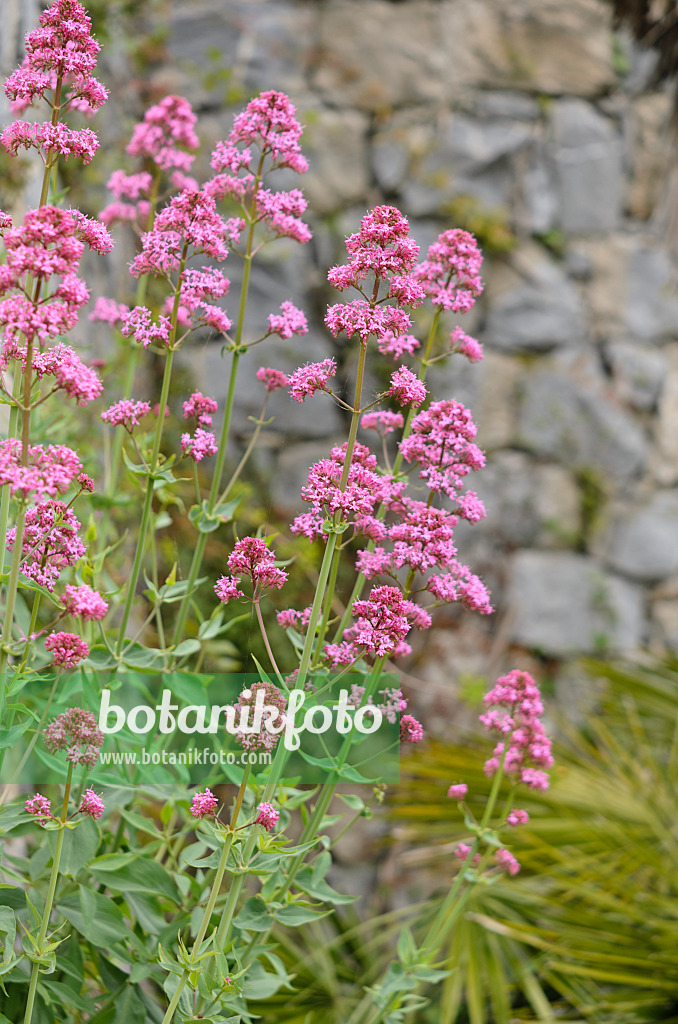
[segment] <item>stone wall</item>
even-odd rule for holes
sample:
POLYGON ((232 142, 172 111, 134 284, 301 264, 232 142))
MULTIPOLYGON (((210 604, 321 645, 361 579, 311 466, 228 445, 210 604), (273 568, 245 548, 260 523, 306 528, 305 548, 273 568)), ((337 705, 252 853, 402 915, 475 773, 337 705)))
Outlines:
MULTIPOLYGON (((143 108, 138 100, 179 91, 194 103, 207 149, 228 131, 238 98, 272 87, 289 93, 307 127, 304 146, 312 167, 302 184, 313 208, 314 240, 305 247, 278 247, 285 259, 265 262, 254 278, 252 330, 290 296, 314 317, 309 337, 258 349, 246 360, 237 404, 242 436, 260 404, 252 372, 267 361, 284 369, 331 354, 346 356, 321 327, 324 305, 334 297, 325 282, 326 269, 342 259, 342 241, 368 207, 386 201, 404 209, 423 248, 449 225, 477 230, 486 252, 486 291, 465 328, 485 344, 485 360, 474 367, 457 358, 437 374, 437 397, 454 396, 473 408, 489 467, 474 481, 489 510, 486 522, 458 532, 460 554, 489 581, 497 609, 490 622, 446 615, 428 647, 441 681, 461 671, 487 671, 513 645, 557 661, 584 652, 678 648, 678 302, 673 265, 660 230, 674 209, 666 182, 676 152, 669 134, 670 94, 645 89, 652 58, 612 31, 609 5, 601 0, 296 0, 179 0, 145 8, 144 32, 162 26, 161 51, 142 75, 130 72, 121 43, 104 70, 117 92, 106 113, 107 130, 119 133, 105 159, 113 162, 143 108)), ((259 469, 276 469, 269 501, 280 515, 294 511, 307 466, 342 432, 341 415, 325 403, 294 407, 277 395, 276 418, 259 469)), ((225 392, 225 368, 215 344, 192 353, 191 368, 218 398, 225 392)))

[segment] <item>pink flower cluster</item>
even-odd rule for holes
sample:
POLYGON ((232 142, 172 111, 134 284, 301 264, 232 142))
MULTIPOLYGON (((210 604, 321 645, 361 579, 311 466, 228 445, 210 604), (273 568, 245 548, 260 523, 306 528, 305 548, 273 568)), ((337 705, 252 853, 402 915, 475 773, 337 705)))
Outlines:
POLYGON ((202 427, 212 426, 212 415, 217 412, 217 402, 213 399, 204 395, 200 392, 194 392, 187 401, 183 402, 183 412, 185 420, 191 417, 196 417, 198 424, 202 427))
POLYGON ((303 403, 305 398, 320 390, 324 391, 328 390, 329 377, 334 375, 337 369, 335 360, 330 357, 320 362, 308 364, 299 368, 290 376, 288 381, 292 398, 299 403, 303 403))
POLYGON ((98 621, 104 618, 108 610, 108 604, 101 596, 99 592, 84 583, 78 586, 70 584, 66 586, 63 601, 64 611, 71 616, 81 618, 85 621, 98 621))
POLYGON ((255 819, 254 824, 260 825, 269 832, 273 831, 279 819, 280 813, 271 803, 265 801, 260 804, 257 810, 257 815, 255 819))
POLYGON ((190 812, 193 817, 199 819, 216 816, 218 804, 218 800, 208 787, 204 792, 199 792, 194 794, 190 808, 190 812))
POLYGON ((379 504, 397 500, 406 485, 403 481, 396 482, 388 475, 378 475, 376 458, 366 446, 356 443, 344 487, 341 487, 346 451, 346 444, 331 450, 329 459, 322 459, 310 467, 307 484, 301 490, 301 497, 311 505, 311 511, 297 516, 291 527, 293 533, 305 535, 311 540, 323 536, 324 521, 338 513, 343 521, 353 521, 355 530, 374 537, 374 530, 382 537, 383 525, 372 515, 379 504))
POLYGON ((18 495, 25 499, 31 493, 38 502, 66 492, 74 479, 79 476, 82 466, 75 452, 65 445, 30 446, 27 453, 27 465, 22 464, 22 443, 17 439, 10 438, 0 442, 0 486, 8 484, 11 495, 18 495))
POLYGON ((242 576, 247 576, 251 581, 254 591, 254 600, 258 599, 264 589, 281 589, 287 578, 287 572, 276 567, 274 555, 263 538, 248 537, 237 542, 227 561, 229 569, 239 575, 231 577, 222 576, 216 583, 214 589, 216 594, 223 603, 245 595, 239 588, 242 576))
POLYGON ((289 382, 288 377, 283 372, 273 368, 261 367, 256 371, 256 378, 264 384, 267 392, 270 392, 287 386, 289 382))
MULTIPOLYGON (((189 171, 195 157, 186 151, 195 150, 199 147, 199 140, 194 129, 197 119, 188 101, 180 96, 170 95, 146 111, 142 122, 135 126, 127 151, 130 155, 152 160, 158 167, 168 172, 174 170, 189 171)), ((140 175, 135 175, 135 186, 138 192, 136 197, 129 184, 125 187, 129 198, 136 198, 141 190, 149 191, 150 182, 142 181, 140 175)), ((113 187, 122 188, 118 178, 113 187)))
POLYGON ((268 681, 261 680, 256 682, 241 692, 235 707, 235 720, 245 726, 247 731, 243 728, 235 733, 235 739, 240 743, 244 750, 254 751, 261 750, 272 750, 277 744, 279 734, 270 732, 265 728, 266 714, 262 715, 262 721, 259 729, 255 729, 250 713, 256 705, 267 706, 277 709, 280 715, 284 715, 287 707, 286 700, 279 688, 268 681))
POLYGON ((150 403, 123 398, 101 413, 101 419, 113 426, 124 426, 130 433, 140 422, 142 418, 150 413, 150 403))
POLYGON ((546 771, 553 763, 550 741, 545 732, 541 719, 543 708, 538 687, 533 678, 526 672, 515 670, 499 678, 493 688, 484 698, 484 705, 488 709, 479 719, 487 731, 497 733, 504 738, 496 746, 491 757, 484 766, 487 776, 493 776, 502 764, 504 771, 532 789, 547 790, 549 781, 546 771))
MULTIPOLYGON (((84 7, 76 0, 56 0, 40 17, 40 27, 28 33, 25 38, 26 54, 22 65, 11 74, 5 83, 5 92, 10 100, 13 112, 19 113, 40 97, 52 105, 46 94, 59 88, 58 104, 61 110, 69 107, 91 114, 107 100, 107 90, 92 76, 100 46, 91 36, 91 22, 84 7)), ((88 164, 99 145, 96 135, 88 129, 78 131, 70 130, 60 123, 31 123, 18 120, 0 134, 0 143, 14 156, 20 147, 37 148, 46 164, 50 164, 56 156, 79 156, 88 164)))
POLYGON ((103 800, 95 792, 92 788, 88 788, 84 794, 79 808, 79 812, 90 816, 95 819, 100 818, 105 808, 103 800))
POLYGON ((53 818, 51 811, 51 801, 40 794, 36 794, 34 797, 27 800, 25 806, 26 812, 34 816, 38 821, 42 823, 53 818))
MULTIPOLYGON (((85 554, 87 550, 77 535, 81 525, 72 511, 61 501, 50 500, 38 504, 26 511, 22 555, 22 573, 52 592, 63 568, 76 564, 85 554)), ((8 530, 7 543, 8 550, 13 551, 17 528, 8 530)))
POLYGON ((89 648, 86 642, 76 635, 65 632, 56 632, 49 635, 45 641, 45 650, 52 653, 54 665, 60 668, 74 668, 89 655, 89 648))
POLYGON ((142 344, 144 349, 153 344, 168 348, 170 342, 171 323, 169 318, 161 315, 157 321, 153 320, 151 310, 142 306, 136 306, 124 317, 120 331, 124 337, 135 336, 135 340, 142 344))
POLYGON ((294 335, 303 335, 308 333, 308 324, 304 313, 289 301, 282 302, 281 314, 270 314, 268 318, 269 333, 276 334, 286 340, 294 335))
POLYGON ((224 260, 228 254, 226 243, 226 225, 217 212, 214 198, 204 190, 185 189, 172 198, 156 217, 153 228, 141 236, 141 251, 132 262, 129 270, 135 278, 147 274, 166 276, 180 267, 183 255, 203 254, 217 260, 224 260))
POLYGON ((14 349, 8 350, 7 343, 23 345, 25 339, 37 339, 42 345, 49 338, 68 333, 77 323, 79 309, 89 301, 88 290, 76 273, 84 247, 75 217, 69 212, 50 205, 26 212, 22 226, 3 230, 7 262, 0 267, 0 301, 0 325, 5 327, 5 354, 14 355, 14 349), (29 280, 40 280, 42 284, 39 301, 35 302, 29 297, 29 280))
POLYGON ((459 228, 445 231, 429 248, 427 258, 415 268, 413 275, 435 306, 454 312, 466 312, 473 307, 483 288, 480 272, 482 257, 475 238, 469 233, 459 228))
POLYGON ((180 441, 182 453, 189 456, 196 464, 206 458, 217 453, 218 447, 214 434, 199 427, 193 435, 186 433, 182 434, 180 441))
POLYGON ((75 765, 84 764, 91 770, 97 762, 100 749, 104 741, 104 736, 98 728, 94 714, 81 708, 71 708, 59 715, 43 732, 45 744, 49 752, 53 754, 63 750, 67 751, 67 760, 75 765))

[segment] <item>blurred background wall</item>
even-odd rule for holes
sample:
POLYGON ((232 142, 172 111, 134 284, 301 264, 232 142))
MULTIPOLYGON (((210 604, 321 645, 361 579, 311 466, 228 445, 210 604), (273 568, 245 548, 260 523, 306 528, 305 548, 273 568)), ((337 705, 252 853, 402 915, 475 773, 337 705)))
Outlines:
MULTIPOLYGON (((486 291, 473 313, 458 322, 485 345, 485 361, 472 366, 458 356, 435 373, 435 397, 454 397, 472 407, 489 464, 473 483, 489 509, 486 522, 458 531, 460 556, 487 580, 497 612, 489 619, 447 612, 409 669, 441 684, 464 673, 486 674, 516 647, 564 679, 573 655, 678 649, 678 299, 670 229, 675 201, 671 170, 676 161, 671 91, 652 85, 656 57, 613 27, 613 10, 606 0, 206 0, 101 2, 90 7, 104 45, 100 75, 113 94, 96 121, 106 145, 86 173, 88 213, 105 202, 103 186, 112 169, 125 164, 124 145, 146 106, 169 92, 185 95, 196 109, 205 153, 195 170, 207 174, 209 149, 230 130, 232 114, 255 92, 273 88, 288 92, 306 128, 303 146, 312 167, 301 183, 310 202, 314 240, 306 246, 282 246, 255 274, 252 334, 289 297, 306 309, 314 324, 307 337, 257 347, 248 358, 237 405, 244 439, 261 400, 253 372, 264 363, 285 369, 332 354, 351 372, 344 343, 336 343, 322 326, 324 309, 337 295, 326 285, 326 270, 343 259, 343 240, 367 209, 382 201, 400 206, 424 250, 445 227, 460 226, 476 233, 484 250, 486 291)), ((294 408, 278 394, 275 419, 259 466, 261 491, 274 516, 296 512, 307 468, 343 430, 338 412, 320 400, 294 408)), ((3 0, 2 71, 8 72, 20 58, 22 34, 33 24, 39 5, 27 0, 3 0)), ((217 342, 192 348, 185 372, 219 400, 225 393, 226 370, 217 342)), ((110 294, 117 283, 129 300, 129 243, 122 242, 106 267, 94 269, 93 294, 110 294)), ((29 196, 32 185, 2 159, 3 206, 29 196)))

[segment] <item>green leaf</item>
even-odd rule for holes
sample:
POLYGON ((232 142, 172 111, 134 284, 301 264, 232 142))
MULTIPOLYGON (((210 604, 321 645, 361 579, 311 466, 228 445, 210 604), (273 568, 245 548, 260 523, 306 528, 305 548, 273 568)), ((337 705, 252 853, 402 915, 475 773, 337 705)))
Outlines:
POLYGON ((136 991, 134 986, 130 985, 126 985, 120 995, 116 997, 115 1004, 115 1016, 113 1017, 112 1024, 145 1024, 147 1018, 145 1005, 136 991))
POLYGON ((78 885, 78 892, 61 901, 58 906, 59 910, 74 927, 90 942, 98 948, 107 949, 112 944, 130 939, 130 931, 119 908, 111 899, 86 886, 78 885))
POLYGON ((134 854, 106 854, 94 860, 90 865, 90 871, 97 881, 104 884, 109 888, 124 893, 128 891, 137 891, 162 895, 177 905, 181 900, 176 886, 168 872, 159 862, 134 854))
POLYGON ((244 930, 255 931, 265 931, 269 929, 275 921, 273 917, 264 903, 259 897, 255 896, 247 900, 236 917, 234 923, 240 928, 244 930))
POLYGON ((191 638, 180 642, 173 652, 175 656, 181 657, 199 652, 202 647, 201 641, 195 638, 191 638))
POLYGON ((309 922, 323 917, 332 912, 331 910, 322 911, 318 911, 312 908, 302 906, 298 904, 291 904, 276 912, 275 916, 277 921, 289 927, 298 927, 309 922))
POLYGON ((80 822, 77 829, 71 831, 67 830, 64 837, 60 865, 61 872, 74 878, 85 866, 95 854, 100 840, 99 831, 93 819, 88 817, 80 822))

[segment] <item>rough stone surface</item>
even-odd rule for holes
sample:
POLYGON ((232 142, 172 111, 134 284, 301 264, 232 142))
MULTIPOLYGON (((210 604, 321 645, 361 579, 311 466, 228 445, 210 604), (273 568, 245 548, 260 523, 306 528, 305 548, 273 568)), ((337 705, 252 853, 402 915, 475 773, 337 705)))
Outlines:
POLYGON ((659 484, 667 486, 678 482, 678 343, 672 343, 663 349, 667 364, 667 370, 659 403, 658 418, 655 427, 655 446, 653 450, 655 475, 659 484))
POLYGON ((541 258, 526 260, 513 287, 494 293, 484 332, 485 340, 491 345, 504 351, 525 352, 546 352, 560 346, 581 344, 584 327, 583 313, 577 291, 557 265, 541 258))
POLYGON ((678 490, 659 491, 646 504, 618 509, 601 541, 599 550, 604 561, 612 569, 635 580, 649 583, 665 579, 678 571, 678 490))
POLYGON ((601 116, 582 100, 569 99, 556 101, 552 117, 553 144, 551 154, 555 165, 560 207, 560 226, 564 231, 576 233, 593 233, 614 230, 619 219, 621 196, 623 143, 619 132, 610 120, 601 116))
POLYGON ((594 559, 587 556, 562 552, 525 551, 517 552, 512 561, 508 606, 513 617, 511 632, 513 641, 555 657, 566 657, 576 653, 631 652, 639 647, 645 635, 646 627, 642 589, 605 571, 594 559))
POLYGON ((662 388, 667 370, 666 356, 656 349, 640 345, 636 342, 623 340, 609 342, 605 349, 616 391, 621 400, 637 409, 649 411, 656 407, 662 388))
POLYGON ((626 321, 628 329, 639 338, 654 341, 678 337, 678 295, 675 270, 665 253, 654 247, 636 247, 631 255, 628 283, 628 296, 626 308, 626 321))
POLYGON ((626 412, 591 388, 586 389, 570 376, 544 369, 525 374, 524 390, 519 423, 519 438, 526 448, 544 457, 548 457, 573 468, 595 470, 615 483, 627 483, 640 474, 646 462, 646 443, 642 430, 626 412))

